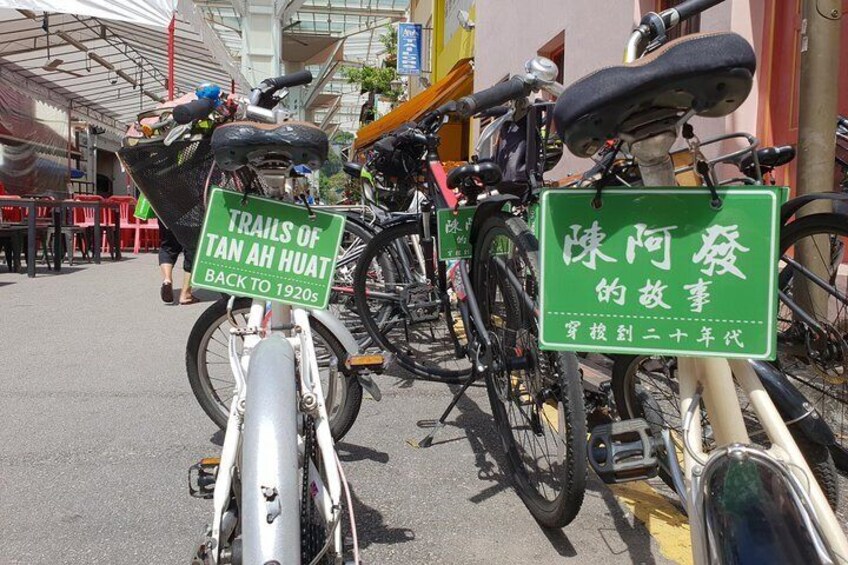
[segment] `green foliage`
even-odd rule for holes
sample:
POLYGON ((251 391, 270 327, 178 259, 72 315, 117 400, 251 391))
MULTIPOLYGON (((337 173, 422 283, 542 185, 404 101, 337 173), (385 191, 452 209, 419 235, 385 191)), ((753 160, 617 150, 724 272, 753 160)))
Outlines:
MULTIPOLYGON (((358 68, 354 67, 347 67, 342 69, 342 73, 350 84, 359 84, 361 92, 369 92, 386 97, 393 102, 397 102, 404 93, 403 89, 399 87, 393 87, 392 82, 397 83, 399 77, 394 64, 388 66, 378 67, 367 65, 358 68)), ((397 53, 397 34, 392 28, 387 26, 385 31, 379 39, 389 56, 388 60, 395 61, 397 53)))
POLYGON ((387 25, 383 32, 379 38, 380 43, 382 44, 386 53, 390 55, 397 56, 397 34, 394 29, 387 25))
POLYGON ((340 131, 335 134, 331 140, 331 144, 344 147, 348 146, 354 142, 355 136, 352 132, 346 131, 340 131))
POLYGON ((348 177, 344 172, 341 171, 329 176, 321 174, 319 182, 319 193, 323 203, 332 205, 337 203, 343 199, 345 190, 348 188, 348 177))
POLYGON ((396 68, 374 67, 366 65, 358 68, 354 67, 348 67, 343 69, 343 74, 349 83, 359 85, 362 92, 372 92, 377 95, 384 96, 395 102, 403 95, 403 89, 393 87, 392 83, 398 79, 396 68))
POLYGON ((323 165, 320 170, 321 174, 320 178, 328 177, 333 175, 342 170, 343 166, 343 160, 337 151, 331 149, 329 152, 327 161, 323 165))

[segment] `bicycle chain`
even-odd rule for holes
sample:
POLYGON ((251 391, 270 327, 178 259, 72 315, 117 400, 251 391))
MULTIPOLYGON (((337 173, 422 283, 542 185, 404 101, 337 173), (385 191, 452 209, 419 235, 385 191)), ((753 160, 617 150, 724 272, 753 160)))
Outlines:
POLYGON ((301 506, 301 535, 302 563, 309 564, 323 547, 326 541, 326 531, 310 490, 311 486, 309 480, 309 461, 311 461, 319 468, 319 461, 314 421, 311 416, 304 416, 304 458, 301 506))

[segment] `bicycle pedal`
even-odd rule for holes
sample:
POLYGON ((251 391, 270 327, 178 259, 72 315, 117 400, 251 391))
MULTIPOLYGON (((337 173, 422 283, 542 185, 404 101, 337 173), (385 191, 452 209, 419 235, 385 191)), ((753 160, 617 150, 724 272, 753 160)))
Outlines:
POLYGON ((605 484, 614 484, 652 478, 658 474, 659 462, 655 455, 659 444, 650 434, 651 426, 643 419, 632 419, 600 425, 593 428, 588 439, 588 456, 589 462, 595 472, 605 484))
POLYGON ((189 468, 188 479, 189 492, 192 497, 204 499, 208 499, 213 497, 218 470, 220 463, 220 458, 215 457, 213 458, 205 458, 189 468))

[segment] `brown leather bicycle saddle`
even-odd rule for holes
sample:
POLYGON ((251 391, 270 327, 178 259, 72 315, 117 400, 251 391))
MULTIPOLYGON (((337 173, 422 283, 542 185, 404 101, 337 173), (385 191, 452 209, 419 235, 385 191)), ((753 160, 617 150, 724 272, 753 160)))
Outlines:
POLYGON ((211 144, 216 162, 221 169, 231 171, 250 165, 258 166, 269 161, 282 161, 295 165, 306 165, 314 170, 320 168, 327 158, 329 146, 328 138, 324 131, 311 123, 292 121, 281 124, 264 124, 252 122, 234 122, 219 126, 213 133, 211 144))
POLYGON ((755 52, 745 39, 734 33, 693 34, 671 42, 635 62, 605 68, 588 75, 569 86, 558 99, 554 113, 557 131, 572 153, 583 158, 594 154, 606 140, 637 131, 653 124, 672 126, 690 109, 700 116, 720 117, 731 113, 743 103, 751 89, 756 60, 755 52))

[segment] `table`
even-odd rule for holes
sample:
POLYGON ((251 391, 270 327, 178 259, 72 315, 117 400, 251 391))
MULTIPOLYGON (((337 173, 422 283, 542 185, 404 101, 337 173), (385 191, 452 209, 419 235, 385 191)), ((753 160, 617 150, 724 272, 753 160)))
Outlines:
POLYGON ((91 208, 95 210, 93 227, 94 233, 92 254, 95 264, 101 263, 101 245, 102 231, 100 218, 102 208, 115 209, 115 229, 117 242, 113 243, 115 251, 115 260, 121 260, 120 243, 120 217, 118 204, 102 201, 57 200, 29 198, 4 198, 0 195, 0 207, 15 207, 27 210, 27 225, 28 250, 27 273, 29 277, 35 277, 36 237, 37 220, 36 213, 38 207, 52 207, 52 225, 54 233, 54 258, 52 269, 57 272, 61 271, 63 218, 67 209, 80 208, 91 208))

